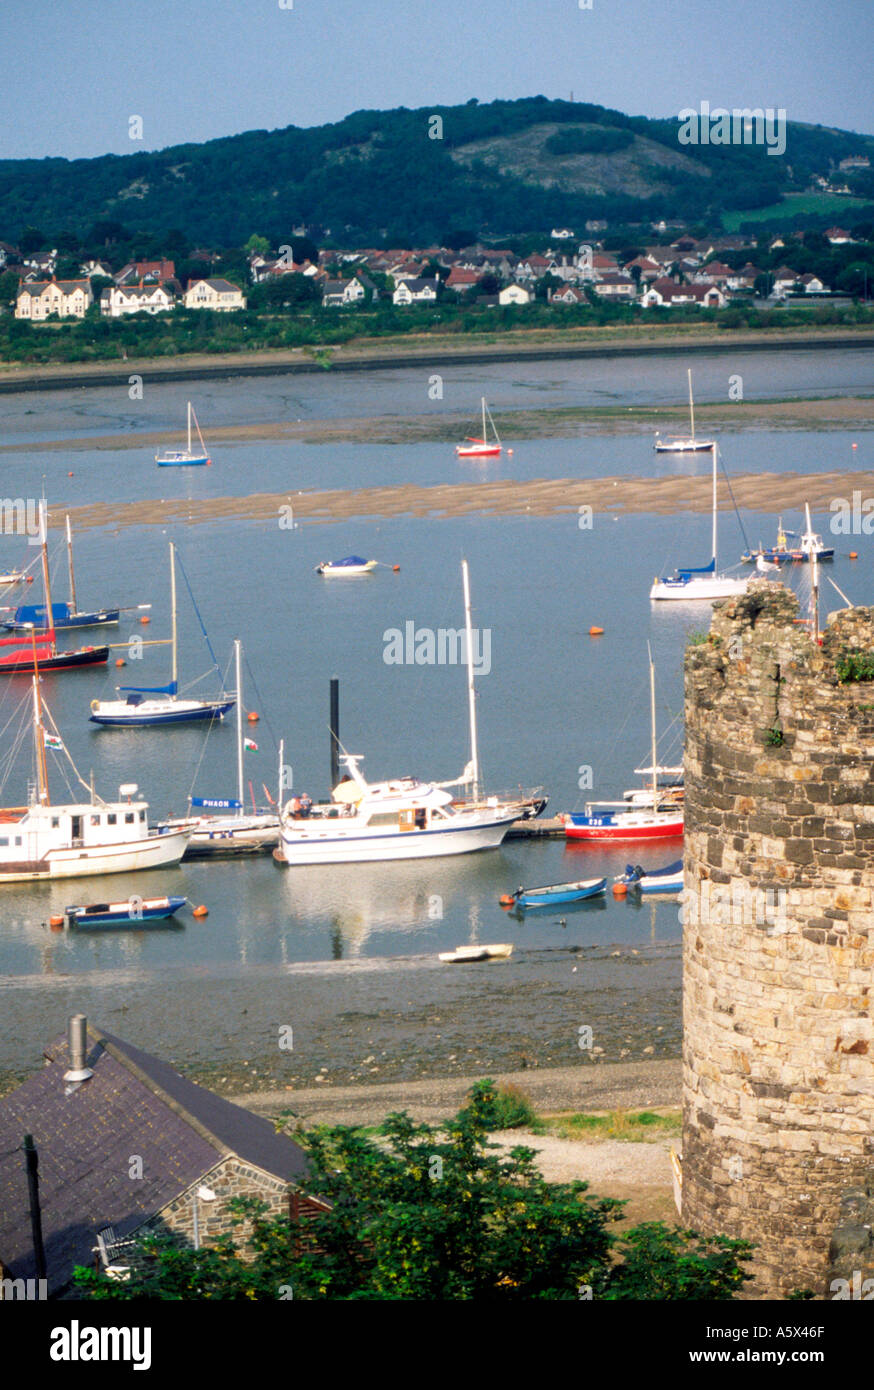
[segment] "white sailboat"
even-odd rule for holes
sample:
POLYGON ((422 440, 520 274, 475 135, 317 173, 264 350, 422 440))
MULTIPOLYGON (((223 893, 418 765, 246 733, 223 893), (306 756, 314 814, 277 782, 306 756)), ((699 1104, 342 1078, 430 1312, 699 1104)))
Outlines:
MULTIPOLYGON (((78 803, 52 804, 49 794, 46 760, 46 747, 66 751, 52 720, 51 730, 45 726, 38 676, 33 676, 33 727, 37 778, 27 806, 0 808, 0 882, 16 882, 136 871, 178 864, 185 850, 191 833, 189 826, 151 829, 148 823, 148 804, 139 796, 137 784, 120 785, 118 802, 103 802, 90 788, 90 800, 78 803)), ((69 759, 79 781, 85 785, 69 759)))
POLYGON ((661 771, 657 763, 656 744, 655 669, 649 642, 651 741, 652 759, 650 769, 640 769, 651 774, 651 782, 646 803, 634 793, 630 807, 627 798, 621 802, 601 801, 586 803, 585 813, 570 812, 565 824, 565 835, 569 840, 598 841, 653 839, 683 836, 684 815, 682 802, 666 796, 663 787, 658 783, 661 771))
POLYGON ((175 545, 170 542, 172 679, 168 685, 160 687, 116 687, 120 694, 125 694, 128 698, 108 701, 92 700, 90 720, 100 725, 121 727, 163 725, 202 720, 221 719, 234 706, 234 697, 224 693, 216 700, 201 700, 179 697, 178 691, 176 562, 175 545))
POLYGON ((241 642, 237 638, 234 643, 236 677, 237 799, 190 798, 190 807, 199 811, 217 810, 226 814, 202 814, 197 817, 188 850, 189 857, 196 855, 212 855, 251 852, 277 845, 279 837, 279 811, 245 812, 243 767, 245 742, 242 719, 242 706, 241 642))
POLYGON ((712 559, 708 565, 698 568, 680 568, 673 577, 655 578, 650 591, 650 600, 709 601, 738 595, 746 591, 750 578, 717 574, 717 445, 713 442, 711 449, 713 462, 712 481, 712 559))
POLYGON ((655 451, 671 453, 706 452, 714 447, 714 440, 698 439, 695 434, 694 409, 691 368, 687 369, 689 393, 690 423, 690 435, 662 439, 657 431, 654 447, 655 451))
POLYGON ((502 445, 492 418, 484 397, 481 399, 482 417, 482 437, 468 437, 463 444, 456 446, 455 452, 458 457, 483 458, 500 456, 502 449, 502 445), (492 430, 493 438, 489 439, 486 422, 487 418, 492 430))
POLYGON ((280 844, 274 855, 278 862, 293 865, 380 861, 455 855, 499 846, 511 824, 522 815, 522 799, 517 801, 482 795, 478 758, 468 566, 462 562, 465 609, 471 758, 461 777, 448 782, 425 782, 412 777, 369 783, 360 771, 361 756, 345 753, 340 757, 348 775, 333 789, 331 802, 312 806, 307 815, 293 814, 291 801, 283 809, 280 824, 280 844), (446 789, 461 785, 470 786, 470 796, 461 800, 446 789))
POLYGON ((211 462, 190 400, 187 407, 187 448, 183 450, 164 450, 155 455, 155 459, 159 466, 186 465, 205 465, 211 462), (193 419, 200 445, 200 450, 192 449, 192 421, 193 419))

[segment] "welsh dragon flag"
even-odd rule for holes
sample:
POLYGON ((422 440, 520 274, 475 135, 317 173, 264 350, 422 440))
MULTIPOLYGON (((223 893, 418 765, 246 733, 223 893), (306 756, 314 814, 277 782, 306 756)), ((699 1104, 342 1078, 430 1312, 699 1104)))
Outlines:
POLYGON ((244 749, 248 751, 258 751, 258 746, 256 742, 248 737, 244 737, 244 749))

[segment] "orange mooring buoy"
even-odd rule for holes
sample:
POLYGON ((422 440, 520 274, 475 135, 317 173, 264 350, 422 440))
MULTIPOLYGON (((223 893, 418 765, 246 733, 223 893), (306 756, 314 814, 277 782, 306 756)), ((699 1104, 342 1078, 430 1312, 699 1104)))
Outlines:
POLYGON ((115 664, 117 668, 124 667, 127 663, 121 658, 116 658, 115 664))
POLYGON ((253 723, 258 722, 260 717, 257 711, 252 710, 247 714, 248 722, 253 723))
POLYGON ((34 581, 33 576, 27 576, 26 582, 31 585, 34 581))
POLYGON ((499 897, 499 904, 503 907, 512 907, 515 903, 515 896, 506 894, 499 897))
POLYGON ((193 917, 202 918, 208 916, 208 910, 206 906, 201 904, 193 908, 193 917))
POLYGON ((49 924, 51 928, 55 929, 63 927, 64 919, 63 915, 59 914, 52 914, 49 919, 49 924))
POLYGON ((393 572, 399 572, 400 568, 399 564, 395 564, 392 568, 393 568, 393 572))
POLYGON ((612 890, 614 897, 619 898, 627 896, 627 884, 620 882, 614 882, 612 890))
POLYGON ((150 617, 147 615, 143 615, 140 619, 141 624, 145 625, 150 623, 150 617))
POLYGON ((852 561, 858 558, 857 552, 851 551, 849 553, 849 557, 852 561))
POLYGON ((604 631, 603 627, 592 625, 589 630, 589 636, 596 636, 603 635, 604 631))
POLYGON ((73 471, 71 470, 69 471, 68 472, 68 477, 73 477, 74 475, 73 471))

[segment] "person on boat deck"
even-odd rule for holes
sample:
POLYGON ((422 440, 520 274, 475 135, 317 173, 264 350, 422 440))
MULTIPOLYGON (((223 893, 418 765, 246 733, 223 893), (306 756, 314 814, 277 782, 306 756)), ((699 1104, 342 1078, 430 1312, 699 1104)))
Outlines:
POLYGON ((305 818, 309 816, 310 810, 312 806, 312 801, 308 794, 305 791, 300 798, 300 815, 305 818))
POLYGON ((297 818, 300 816, 301 808, 301 802, 299 798, 295 796, 296 797, 291 798, 289 805, 291 814, 293 818, 297 818))

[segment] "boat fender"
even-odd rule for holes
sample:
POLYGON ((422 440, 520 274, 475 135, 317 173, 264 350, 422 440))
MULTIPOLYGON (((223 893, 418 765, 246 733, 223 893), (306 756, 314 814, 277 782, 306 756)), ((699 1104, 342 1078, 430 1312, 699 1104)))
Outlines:
POLYGON ((193 908, 193 916, 197 918, 205 918, 208 914, 208 910, 206 906, 201 904, 193 908))

